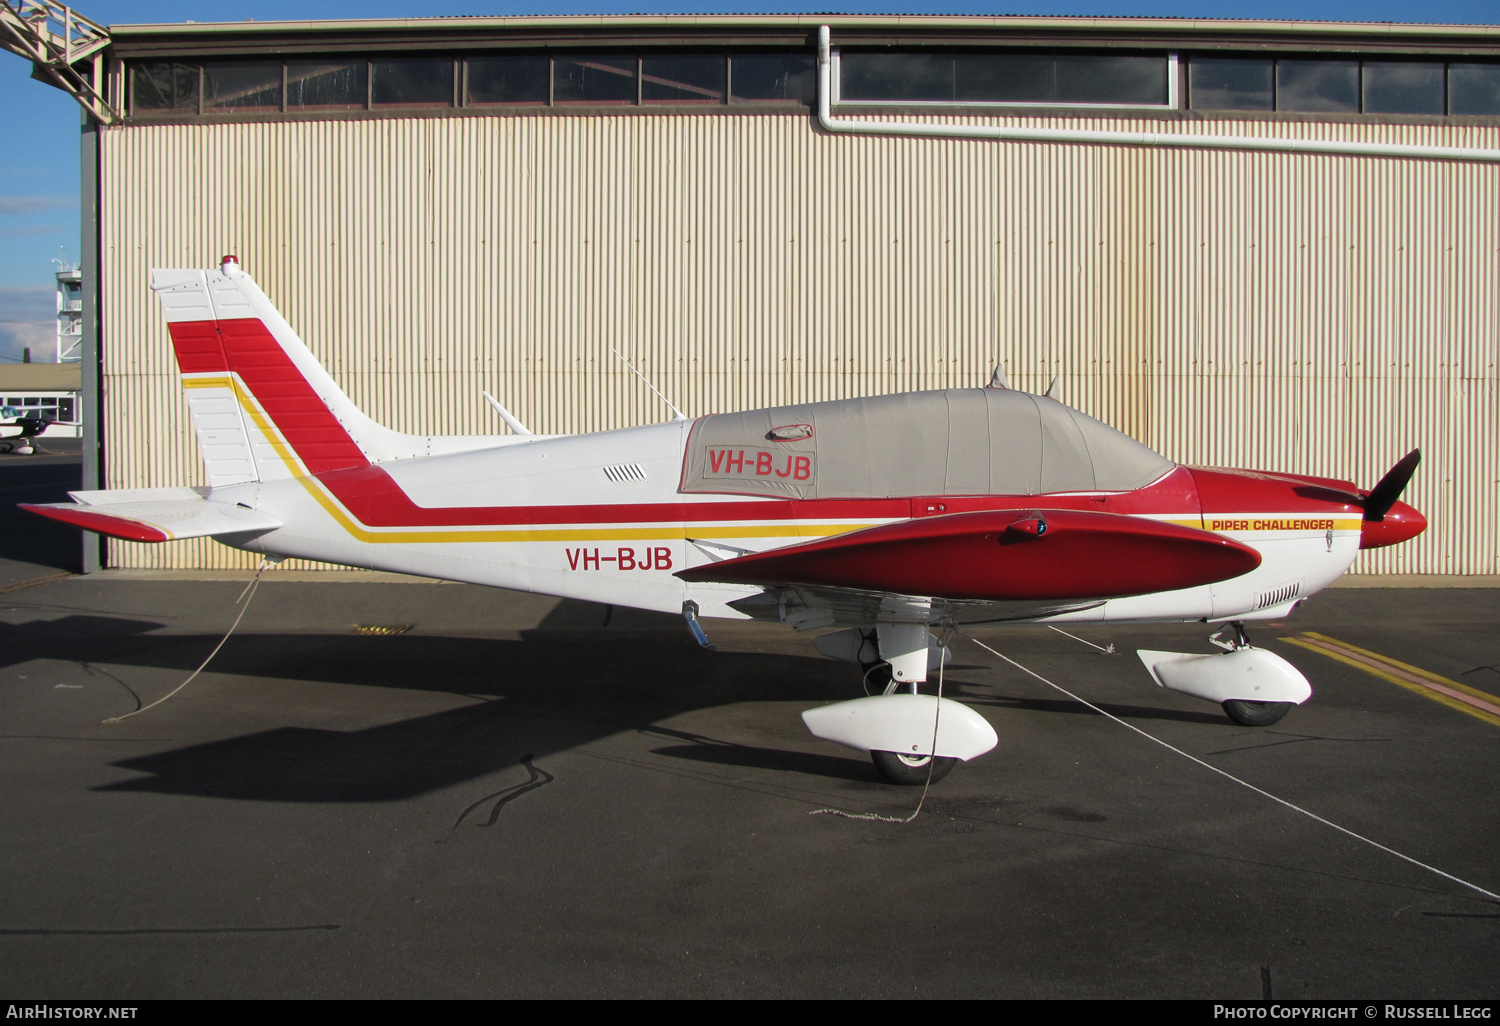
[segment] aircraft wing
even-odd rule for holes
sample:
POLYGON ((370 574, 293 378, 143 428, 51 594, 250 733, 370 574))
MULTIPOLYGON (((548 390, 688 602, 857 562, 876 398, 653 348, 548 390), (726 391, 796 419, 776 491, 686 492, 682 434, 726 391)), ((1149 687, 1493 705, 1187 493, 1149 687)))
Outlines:
POLYGON ((159 542, 189 538, 261 534, 282 526, 282 521, 268 513, 228 503, 210 501, 191 488, 166 488, 69 492, 69 496, 82 501, 71 503, 19 505, 31 512, 116 538, 140 542, 159 542))
POLYGON ((987 602, 1063 603, 1178 590, 1226 580, 1254 570, 1262 560, 1257 550, 1219 534, 1177 524, 1117 514, 1060 510, 1008 510, 974 512, 901 521, 686 569, 675 575, 687 581, 838 589, 987 602))
MULTIPOLYGON (((728 605, 750 617, 771 622, 783 622, 800 631, 820 630, 840 625, 867 626, 892 615, 890 604, 891 593, 871 590, 797 585, 771 587, 754 595, 732 601, 728 605)), ((1015 621, 1026 621, 1101 606, 1105 600, 1073 600, 989 601, 933 599, 924 616, 933 620, 966 625, 994 624, 1015 621)))

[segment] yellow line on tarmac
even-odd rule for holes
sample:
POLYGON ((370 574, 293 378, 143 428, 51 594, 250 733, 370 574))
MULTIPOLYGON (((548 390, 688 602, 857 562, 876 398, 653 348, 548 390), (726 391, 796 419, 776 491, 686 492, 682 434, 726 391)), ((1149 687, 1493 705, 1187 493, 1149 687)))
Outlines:
POLYGON ((1422 696, 1436 701, 1496 726, 1500 726, 1500 699, 1493 695, 1411 665, 1315 632, 1306 632, 1282 640, 1319 653, 1372 674, 1422 696))

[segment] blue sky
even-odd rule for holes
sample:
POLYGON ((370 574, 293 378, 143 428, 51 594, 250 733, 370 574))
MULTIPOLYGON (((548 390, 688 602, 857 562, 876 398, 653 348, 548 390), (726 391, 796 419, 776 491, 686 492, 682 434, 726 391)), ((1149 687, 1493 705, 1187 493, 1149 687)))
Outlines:
MULTIPOLYGON (((655 13, 798 13, 834 10, 851 13, 1037 14, 1083 16, 1144 16, 1500 24, 1500 0, 1267 0, 998 0, 989 4, 972 0, 894 0, 853 4, 829 2, 761 4, 748 0, 669 2, 655 0, 576 0, 566 3, 443 3, 319 0, 204 3, 198 0, 81 0, 76 10, 103 24, 159 22, 361 18, 472 15, 655 13)), ((0 52, 0 204, 0 359, 19 359, 22 346, 45 348, 53 337, 53 260, 77 260, 79 247, 79 108, 67 95, 29 78, 30 67, 24 60, 0 52)))

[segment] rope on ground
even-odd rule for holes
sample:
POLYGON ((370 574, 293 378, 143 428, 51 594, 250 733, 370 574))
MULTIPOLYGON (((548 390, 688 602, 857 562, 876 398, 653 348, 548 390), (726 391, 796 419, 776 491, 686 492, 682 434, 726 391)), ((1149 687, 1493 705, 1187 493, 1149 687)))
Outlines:
POLYGON ((1049 629, 1088 646, 1104 654, 1116 655, 1116 648, 1112 642, 1106 647, 1102 647, 1061 629, 1053 625, 1048 625, 1049 629))
POLYGON ((1270 800, 1361 842, 1413 865, 1478 893, 1494 901, 1500 902, 1500 895, 1422 862, 1355 832, 1247 782, 1162 740, 1089 702, 973 637, 968 637, 974 644, 1016 668, 1094 711, 1165 748, 1270 800))
POLYGON ((271 564, 269 560, 262 560, 252 580, 241 593, 235 604, 243 604, 238 616, 220 641, 194 672, 176 688, 164 696, 149 704, 131 712, 103 720, 103 724, 111 724, 119 722, 149 710, 163 703, 181 691, 206 668, 210 661, 214 658, 237 628, 248 610, 261 578, 262 571, 271 564))

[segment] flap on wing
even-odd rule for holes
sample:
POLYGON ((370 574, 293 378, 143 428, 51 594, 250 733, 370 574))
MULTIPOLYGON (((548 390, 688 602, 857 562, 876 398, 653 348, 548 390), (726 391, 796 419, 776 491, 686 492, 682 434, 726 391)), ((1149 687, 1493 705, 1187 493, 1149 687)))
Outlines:
POLYGON ((1188 588, 1230 579, 1255 569, 1262 559, 1256 550, 1227 537, 1196 528, 1118 514, 1054 510, 1011 510, 968 513, 903 521, 691 568, 675 575, 687 581, 746 584, 827 586, 953 599, 1005 600, 1082 600, 1144 594, 1188 588))
POLYGON ((130 490, 70 493, 73 497, 88 500, 76 503, 40 504, 20 504, 22 509, 112 537, 139 542, 154 542, 235 534, 260 534, 282 526, 282 522, 270 514, 240 506, 207 500, 190 489, 163 489, 159 490, 130 490))

